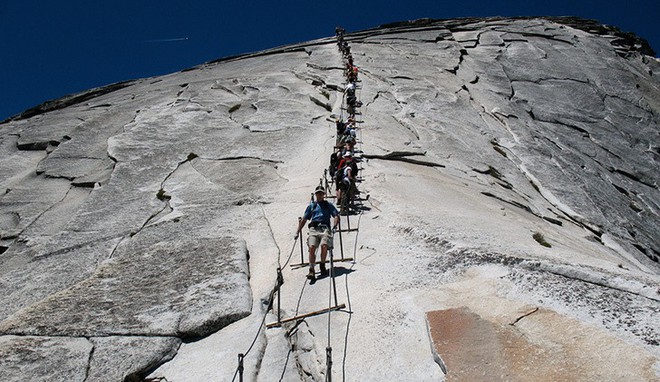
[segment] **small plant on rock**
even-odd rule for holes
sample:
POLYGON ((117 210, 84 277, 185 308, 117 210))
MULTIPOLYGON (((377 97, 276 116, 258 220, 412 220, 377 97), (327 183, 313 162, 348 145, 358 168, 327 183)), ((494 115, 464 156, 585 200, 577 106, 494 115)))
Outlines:
POLYGON ((552 247, 545 239, 543 234, 539 232, 535 232, 533 235, 533 238, 541 245, 545 247, 550 248, 552 247))
POLYGON ((171 196, 167 195, 164 189, 160 189, 156 195, 157 198, 162 201, 166 201, 171 199, 171 196))

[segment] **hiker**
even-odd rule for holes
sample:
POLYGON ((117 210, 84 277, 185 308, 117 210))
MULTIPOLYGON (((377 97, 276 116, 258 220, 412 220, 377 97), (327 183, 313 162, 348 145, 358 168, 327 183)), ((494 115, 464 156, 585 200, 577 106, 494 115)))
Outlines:
POLYGON ((345 87, 345 91, 344 91, 346 98, 347 104, 353 106, 354 106, 357 101, 356 92, 356 86, 354 82, 348 82, 346 86, 345 87))
POLYGON ((337 119, 336 122, 336 127, 337 137, 339 137, 343 135, 346 129, 347 123, 342 121, 341 119, 337 119))
POLYGON ((329 173, 330 177, 334 179, 335 174, 337 170, 338 166, 339 163, 342 158, 343 153, 342 152, 341 147, 340 145, 338 149, 337 146, 334 151, 333 149, 333 154, 331 154, 330 158, 329 173))
POLYGON ((349 136, 349 137, 345 139, 345 149, 344 153, 349 152, 352 154, 353 153, 356 142, 356 140, 353 136, 349 136))
POLYGON ((348 82, 355 82, 350 80, 350 77, 349 77, 353 70, 352 69, 353 65, 346 63, 346 65, 344 71, 346 77, 349 78, 348 82))
POLYGON ((347 179, 353 183, 358 170, 357 163, 354 161, 352 149, 347 145, 347 149, 344 152, 342 161, 339 163, 337 171, 342 171, 342 169, 344 173, 340 175, 345 179, 347 179))
POLYGON ((342 200, 342 195, 348 198, 349 203, 343 206, 348 208, 348 204, 352 204, 352 199, 355 193, 355 176, 357 176, 358 169, 356 162, 352 160, 352 151, 344 151, 343 157, 338 166, 335 174, 336 192, 337 201, 341 206, 342 200))
POLYGON ((328 276, 328 272, 325 263, 327 254, 327 250, 333 248, 333 232, 339 224, 339 213, 333 204, 325 199, 325 190, 321 185, 315 188, 315 200, 308 205, 296 231, 295 239, 297 239, 307 221, 310 221, 309 226, 309 233, 307 241, 309 249, 309 271, 307 278, 312 281, 316 280, 315 269, 316 249, 321 246, 320 277, 328 276), (334 217, 332 232, 330 224, 331 217, 334 217))
POLYGON ((357 82, 358 78, 358 73, 359 69, 357 66, 353 65, 352 60, 346 64, 345 73, 345 78, 346 76, 348 82, 352 83, 357 82))
POLYGON ((348 95, 346 98, 346 102, 348 107, 354 108, 356 107, 357 99, 355 95, 348 95))
POLYGON ((347 125, 342 136, 341 136, 339 140, 339 144, 342 145, 351 144, 350 149, 350 151, 353 151, 353 146, 355 145, 356 137, 356 131, 355 127, 352 126, 354 125, 347 125))
POLYGON ((356 88, 355 83, 351 82, 348 82, 345 87, 345 91, 344 91, 347 96, 347 97, 354 96, 355 96, 355 92, 356 88))
POLYGON ((338 157, 337 164, 337 168, 339 168, 339 164, 344 157, 345 154, 348 153, 352 155, 353 155, 354 151, 354 144, 355 144, 354 140, 349 139, 347 142, 343 143, 344 145, 342 149, 341 148, 341 153, 338 157))
POLYGON ((352 117, 354 117, 356 112, 355 107, 356 109, 356 101, 357 101, 356 97, 348 97, 347 99, 346 106, 347 114, 352 117))

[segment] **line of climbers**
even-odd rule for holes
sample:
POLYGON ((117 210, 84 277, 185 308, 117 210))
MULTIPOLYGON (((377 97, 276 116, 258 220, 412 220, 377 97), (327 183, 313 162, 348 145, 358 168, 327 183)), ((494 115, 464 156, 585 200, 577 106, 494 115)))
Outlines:
POLYGON ((358 82, 358 67, 354 65, 353 58, 348 43, 344 38, 344 28, 336 27, 337 44, 345 63, 345 75, 346 83, 340 116, 336 120, 336 140, 328 169, 324 174, 324 179, 314 192, 314 196, 305 211, 296 231, 295 240, 300 234, 302 229, 308 221, 309 232, 307 243, 309 251, 309 271, 307 276, 312 282, 316 280, 315 264, 316 260, 316 251, 320 247, 321 252, 319 265, 321 277, 326 277, 329 273, 325 265, 328 249, 333 250, 333 235, 340 223, 340 215, 347 216, 358 213, 361 207, 357 185, 361 180, 358 176, 359 169, 357 164, 363 159, 359 156, 360 150, 356 150, 355 146, 358 141, 357 134, 358 130, 356 116, 360 114, 358 110, 362 105, 357 96, 358 82), (336 192, 334 197, 339 207, 339 211, 328 199, 334 196, 326 196, 331 190, 333 184, 336 192), (344 120, 344 108, 346 112, 346 119, 344 120), (331 175, 328 182, 327 174, 331 175))
POLYGON ((353 58, 348 43, 344 39, 344 28, 336 27, 336 34, 338 47, 345 61, 345 75, 347 82, 344 91, 347 115, 347 121, 343 121, 343 112, 336 122, 336 145, 330 159, 329 174, 336 186, 337 200, 344 215, 356 211, 355 200, 359 192, 356 185, 358 181, 358 171, 357 162, 361 161, 361 157, 354 155, 360 153, 355 148, 357 136, 356 114, 360 114, 356 110, 363 105, 358 99, 356 91, 359 87, 358 82, 358 67, 354 65, 353 58))
MULTIPOLYGON (((362 209, 368 209, 359 204, 357 184, 361 181, 357 176, 359 169, 357 164, 362 159, 355 154, 362 152, 355 149, 358 128, 355 116, 361 114, 356 110, 363 105, 358 99, 356 92, 358 85, 358 67, 354 65, 349 45, 344 39, 344 28, 336 27, 336 34, 338 47, 346 64, 345 78, 347 82, 345 88, 340 117, 336 120, 337 136, 329 167, 315 190, 311 201, 299 222, 294 239, 294 243, 284 267, 289 263, 302 229, 308 222, 309 232, 307 243, 309 251, 309 271, 307 277, 312 285, 316 279, 315 266, 317 248, 321 248, 320 277, 330 277, 332 289, 328 300, 334 295, 335 306, 291 318, 284 321, 298 320, 324 313, 328 313, 328 346, 326 350, 326 381, 331 382, 332 364, 330 341, 330 311, 346 308, 344 304, 338 305, 336 287, 334 281, 333 257, 330 258, 330 270, 325 266, 328 250, 333 250, 333 237, 335 232, 339 232, 340 249, 342 245, 342 232, 358 231, 350 227, 350 215, 358 213, 362 209), (325 198, 334 183, 336 196, 328 195, 327 198, 336 198, 340 206, 340 211, 325 198), (341 229, 341 214, 347 217, 348 229, 341 229), (347 111, 345 122, 343 110, 347 111), (326 176, 330 172, 330 181, 326 176)), ((269 307, 273 307, 273 298, 276 292, 278 299, 278 321, 265 327, 280 326, 283 322, 280 316, 280 288, 283 284, 282 267, 278 258, 277 283, 270 296, 269 307)), ((240 382, 243 382, 244 359, 252 349, 265 323, 266 313, 252 343, 246 353, 238 353, 238 365, 231 382, 238 376, 240 382)), ((354 260, 343 256, 343 247, 340 261, 354 260)), ((301 244, 301 262, 302 258, 302 242, 301 244)), ((302 261, 301 266, 306 265, 302 261)))

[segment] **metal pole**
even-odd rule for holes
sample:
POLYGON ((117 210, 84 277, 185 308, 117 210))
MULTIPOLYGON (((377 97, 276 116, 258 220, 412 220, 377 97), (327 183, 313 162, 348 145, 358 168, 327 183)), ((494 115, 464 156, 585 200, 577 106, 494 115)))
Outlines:
POLYGON ((277 271, 277 302, 278 306, 277 311, 277 322, 281 324, 281 297, 280 288, 283 283, 283 278, 281 270, 278 266, 277 271))
POLYGON ((244 364, 243 359, 244 361, 244 355, 243 353, 239 353, 238 357, 239 367, 238 365, 239 375, 239 382, 243 382, 243 378, 244 364))
POLYGON ((344 260, 343 245, 342 237, 341 222, 341 216, 339 216, 338 226, 339 238, 340 247, 341 259, 344 260))
POLYGON ((330 190, 327 177, 328 171, 327 167, 325 170, 324 168, 324 185, 326 192, 326 194, 329 194, 330 192, 330 190))
MULTIPOLYGON (((304 259, 302 237, 302 231, 299 236, 300 236, 300 248, 301 264, 304 263, 304 259)), ((301 220, 302 222, 302 218, 300 217, 298 217, 299 227, 300 225, 301 220)))
POLYGON ((330 275, 333 289, 334 301, 336 307, 338 304, 337 295, 336 284, 334 274, 334 273, 333 250, 330 250, 330 275))
POLYGON ((332 348, 328 346, 326 349, 326 362, 327 366, 326 373, 326 382, 331 382, 332 380, 332 374, 331 376, 332 368, 332 348))

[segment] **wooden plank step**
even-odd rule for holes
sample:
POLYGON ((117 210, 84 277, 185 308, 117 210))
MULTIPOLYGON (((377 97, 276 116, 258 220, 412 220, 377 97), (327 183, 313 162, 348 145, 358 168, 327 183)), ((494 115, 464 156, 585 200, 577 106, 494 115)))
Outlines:
POLYGON ((285 323, 291 322, 310 317, 319 315, 333 311, 334 311, 346 308, 345 304, 342 304, 312 312, 307 313, 293 317, 281 320, 282 321, 270 323, 266 325, 266 328, 278 327, 285 323))

